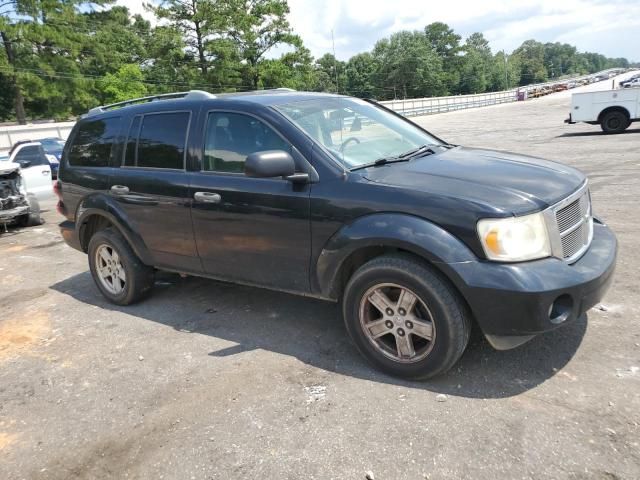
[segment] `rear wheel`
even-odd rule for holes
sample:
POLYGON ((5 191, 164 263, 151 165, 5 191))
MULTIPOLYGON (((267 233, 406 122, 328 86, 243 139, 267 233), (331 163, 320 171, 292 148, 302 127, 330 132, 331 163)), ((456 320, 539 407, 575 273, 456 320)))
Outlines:
POLYGON ((611 111, 604 114, 601 120, 601 126, 602 130, 606 133, 620 133, 624 131, 628 127, 630 122, 628 118, 623 112, 619 111, 611 111))
POLYGON ((342 307, 346 327, 359 352, 378 368, 393 375, 407 378, 424 379, 443 373, 454 365, 463 353, 469 338, 471 326, 465 303, 439 274, 410 256, 390 255, 374 259, 364 265, 353 274, 345 290, 342 307))
POLYGON ((88 251, 90 270, 96 284, 103 295, 113 303, 121 305, 128 305, 144 298, 152 289, 154 282, 154 269, 142 263, 119 232, 112 228, 108 228, 99 231, 92 236, 89 242, 88 251))

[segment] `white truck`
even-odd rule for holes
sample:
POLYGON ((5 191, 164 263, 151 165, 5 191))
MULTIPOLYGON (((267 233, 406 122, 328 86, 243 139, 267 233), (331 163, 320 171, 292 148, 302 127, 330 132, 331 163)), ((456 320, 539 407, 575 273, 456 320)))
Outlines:
POLYGON ((640 89, 630 88, 624 89, 598 91, 572 94, 572 105, 569 117, 565 122, 571 124, 582 122, 594 125, 599 124, 605 133, 622 133, 632 122, 640 120, 640 89))

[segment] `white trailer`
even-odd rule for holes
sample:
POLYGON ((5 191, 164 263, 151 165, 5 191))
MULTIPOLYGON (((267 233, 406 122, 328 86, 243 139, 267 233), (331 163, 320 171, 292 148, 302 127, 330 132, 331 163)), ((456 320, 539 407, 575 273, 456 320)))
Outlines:
POLYGON ((576 93, 572 93, 572 105, 569 118, 564 121, 571 124, 582 122, 594 125, 599 124, 605 133, 621 133, 629 126, 631 122, 640 120, 640 89, 633 88, 631 89, 624 89, 576 93))

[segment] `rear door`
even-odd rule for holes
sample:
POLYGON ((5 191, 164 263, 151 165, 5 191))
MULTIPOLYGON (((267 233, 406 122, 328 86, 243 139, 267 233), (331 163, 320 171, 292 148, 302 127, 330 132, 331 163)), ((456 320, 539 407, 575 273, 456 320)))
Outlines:
POLYGON ((63 152, 59 174, 59 180, 63 183, 64 200, 65 208, 70 212, 76 212, 79 203, 87 196, 99 192, 104 194, 110 184, 109 180, 114 170, 112 166, 118 150, 118 136, 121 130, 122 117, 117 115, 90 120, 83 120, 76 125, 63 152))
POLYGON ((28 194, 33 195, 39 200, 42 200, 53 197, 52 180, 51 168, 41 144, 21 144, 13 155, 12 161, 21 165, 21 172, 28 194))
POLYGON ((136 115, 129 120, 120 168, 116 168, 110 182, 109 193, 118 203, 126 215, 130 225, 141 237, 153 257, 155 266, 187 272, 201 272, 201 264, 197 255, 190 214, 189 177, 185 169, 189 132, 194 111, 187 109, 177 111, 161 111, 136 115))
POLYGON ((297 185, 281 178, 251 178, 244 175, 244 165, 247 155, 258 151, 273 150, 287 150, 302 163, 301 155, 277 132, 257 117, 245 113, 224 111, 211 111, 207 115, 201 171, 194 172, 191 187, 193 223, 198 250, 205 272, 215 277, 275 288, 303 292, 309 292, 310 231, 310 184, 297 185))

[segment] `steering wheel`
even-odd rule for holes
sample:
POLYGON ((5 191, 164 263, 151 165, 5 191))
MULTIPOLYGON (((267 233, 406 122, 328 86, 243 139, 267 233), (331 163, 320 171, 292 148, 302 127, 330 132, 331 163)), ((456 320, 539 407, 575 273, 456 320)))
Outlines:
POLYGON ((350 137, 345 140, 342 143, 340 147, 340 152, 344 152, 344 151, 346 147, 350 142, 354 142, 358 144, 360 144, 361 143, 359 139, 355 137, 350 137))

